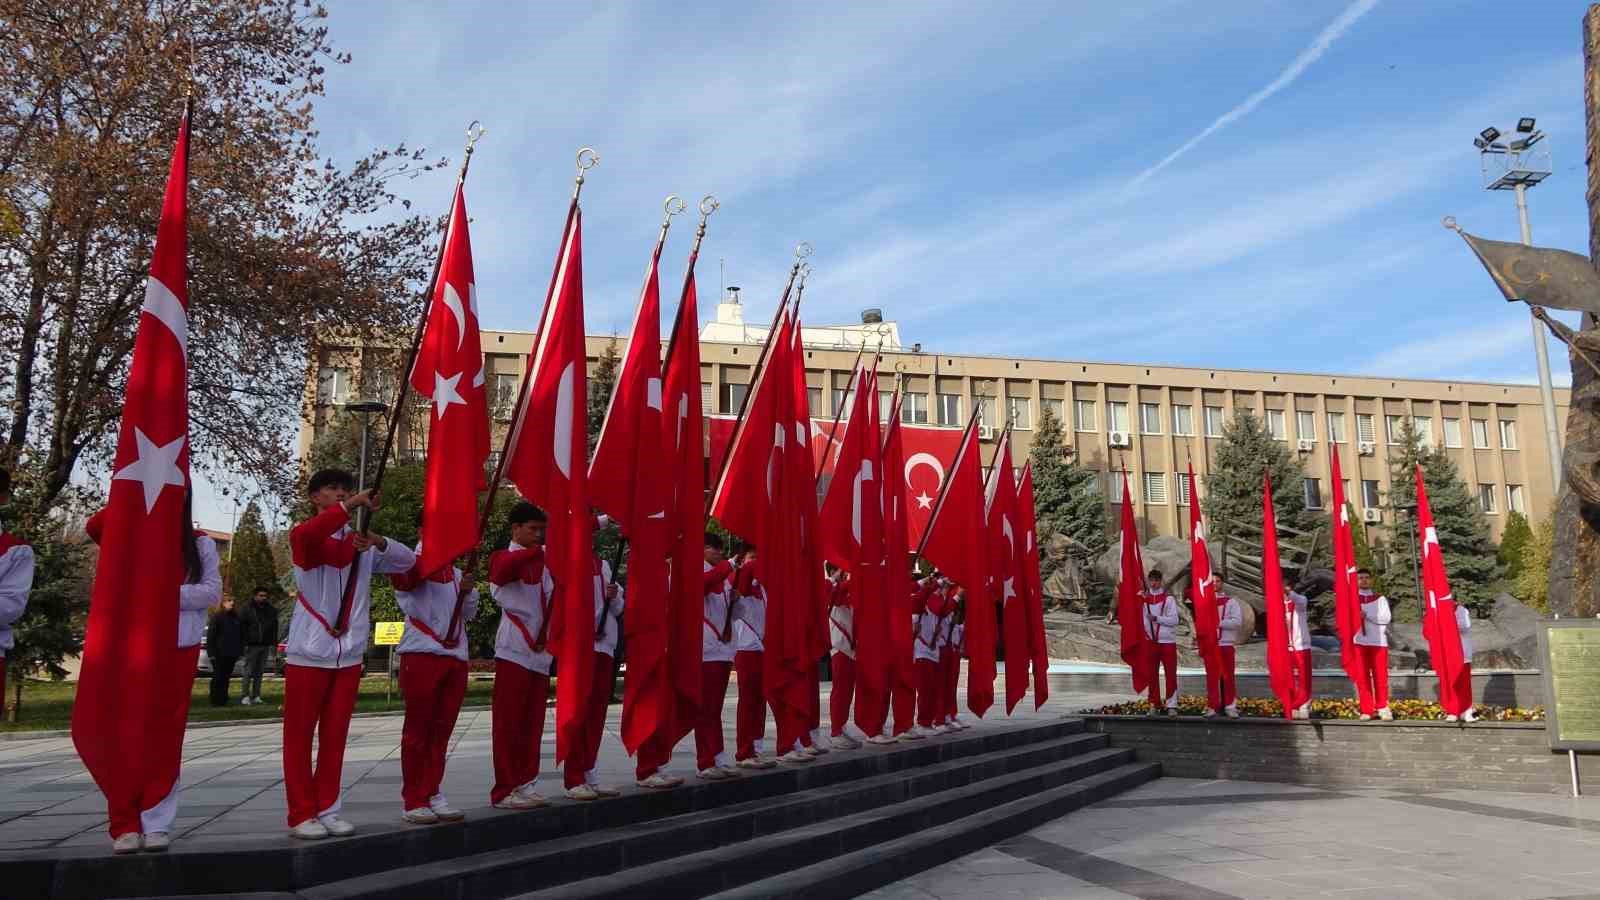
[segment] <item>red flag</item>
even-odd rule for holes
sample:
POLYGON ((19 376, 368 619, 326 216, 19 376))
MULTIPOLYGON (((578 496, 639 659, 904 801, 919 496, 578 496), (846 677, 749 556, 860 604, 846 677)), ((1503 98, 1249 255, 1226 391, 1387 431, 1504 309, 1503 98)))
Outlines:
MULTIPOLYGON (((912 617, 912 590, 906 483, 898 474, 905 466, 903 428, 900 419, 900 400, 897 395, 889 421, 883 449, 885 478, 884 525, 886 555, 885 602, 888 623, 889 679, 895 691, 914 691, 913 636, 908 624, 912 617)), ((862 722, 858 703, 857 723, 869 734, 862 722)))
POLYGON ((968 708, 979 717, 992 705, 996 638, 995 605, 989 590, 991 546, 986 533, 985 500, 976 417, 969 422, 944 487, 930 517, 920 554, 967 591, 966 634, 968 653, 968 708))
POLYGON ((1334 563, 1335 622, 1340 644, 1342 666, 1350 679, 1356 682, 1361 676, 1361 666, 1354 639, 1362 628, 1357 567, 1353 544, 1352 524, 1349 517, 1350 509, 1344 494, 1339 452, 1337 443, 1330 443, 1330 458, 1333 498, 1333 505, 1331 510, 1334 563))
POLYGON ((97 564, 71 729, 74 746, 112 810, 147 810, 163 800, 176 786, 166 779, 154 749, 167 744, 173 716, 150 686, 170 684, 174 675, 179 589, 186 573, 179 537, 192 527, 184 512, 189 463, 187 403, 187 268, 186 205, 189 123, 187 111, 181 121, 166 188, 129 371, 97 564))
POLYGON ((1040 561, 1031 461, 1024 465, 1018 490, 1018 511, 1023 535, 1022 586, 1027 598, 1027 613, 1035 705, 1036 710, 1048 699, 1048 676, 1049 658, 1045 638, 1043 619, 1040 561))
POLYGON ((627 657, 621 737, 630 756, 670 715, 671 691, 666 669, 668 634, 667 509, 672 480, 678 473, 670 456, 663 458, 663 388, 660 355, 660 312, 658 272, 662 243, 659 239, 651 256, 626 353, 605 417, 588 474, 593 505, 616 519, 629 543, 628 580, 624 621, 627 657))
POLYGON ((701 573, 705 524, 705 462, 696 287, 694 273, 698 249, 690 257, 664 368, 663 405, 665 416, 663 444, 670 452, 668 485, 670 504, 667 527, 670 544, 672 578, 668 606, 668 670, 673 692, 668 746, 674 745, 691 731, 698 717, 701 674, 703 592, 701 573))
MULTIPOLYGON (((432 399, 423 503, 424 539, 418 567, 430 576, 479 544, 477 496, 485 487, 484 469, 489 450, 488 414, 475 285, 463 188, 458 182, 443 248, 439 275, 410 379, 416 395, 432 399)), ((446 641, 459 640, 461 622, 458 616, 451 619, 446 641)))
POLYGON ((1471 661, 1464 655, 1457 613, 1427 495, 1422 471, 1419 464, 1415 472, 1418 508, 1417 513, 1420 543, 1422 548, 1422 577, 1426 601, 1423 632, 1429 643, 1434 668, 1439 678, 1440 703, 1446 714, 1460 716, 1472 708, 1472 689, 1468 666, 1471 661))
POLYGON ((1209 555, 1206 530, 1201 510, 1192 463, 1188 467, 1188 475, 1191 541, 1191 582, 1189 594, 1193 607, 1197 648, 1207 668, 1213 670, 1219 665, 1220 623, 1216 587, 1217 581, 1212 570, 1209 555))
POLYGON ((1120 656, 1130 667, 1134 693, 1142 694, 1147 690, 1154 673, 1150 672, 1146 638, 1142 625, 1143 609, 1142 593, 1145 587, 1145 573, 1127 474, 1124 470, 1120 523, 1121 549, 1120 576, 1118 586, 1118 617, 1120 625, 1120 656))
POLYGON ((1263 604, 1267 621, 1269 686, 1282 705, 1285 718, 1291 718, 1295 707, 1297 684, 1294 655, 1289 648, 1289 630, 1293 607, 1286 597, 1283 588, 1270 477, 1270 472, 1264 474, 1262 579, 1263 585, 1263 604))
MULTIPOLYGON (((817 674, 815 660, 827 655, 832 645, 827 624, 830 609, 831 587, 825 578, 821 540, 820 516, 816 500, 818 487, 815 459, 811 449, 815 445, 806 379, 803 327, 800 316, 800 297, 797 293, 793 310, 787 358, 790 388, 788 414, 798 443, 795 452, 786 454, 789 497, 811 497, 811 502, 797 502, 799 513, 796 525, 799 531, 797 570, 804 578, 799 588, 810 599, 802 601, 810 613, 805 622, 812 646, 809 660, 804 663, 809 683, 814 684, 817 674)), ((870 397, 872 421, 877 421, 877 401, 875 386, 870 397)), ((807 694, 807 702, 814 707, 819 701, 818 692, 814 689, 807 694)), ((813 720, 820 710, 813 708, 810 712, 813 720)))
POLYGON ((1025 581, 1023 576, 1024 536, 1019 516, 1015 474, 1011 454, 1011 431, 1006 429, 997 444, 986 490, 986 520, 990 545, 994 547, 990 560, 993 571, 993 585, 1002 614, 1003 640, 1006 653, 1006 711, 1009 715, 1027 692, 1033 656, 1025 581))
POLYGON ((524 377, 529 381, 508 443, 506 476, 526 498, 543 507, 548 517, 546 560, 556 587, 551 633, 560 673, 557 682, 557 762, 584 747, 584 720, 593 678, 594 615, 592 530, 593 524, 586 479, 586 365, 581 256, 581 211, 575 201, 571 206, 535 345, 524 377))

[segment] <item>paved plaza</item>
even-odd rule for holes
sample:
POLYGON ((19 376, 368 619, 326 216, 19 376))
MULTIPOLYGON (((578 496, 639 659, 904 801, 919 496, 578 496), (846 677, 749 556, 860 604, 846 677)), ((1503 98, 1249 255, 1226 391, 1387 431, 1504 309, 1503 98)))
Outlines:
POLYGON ((864 896, 876 900, 924 900, 979 897, 989 900, 1072 898, 1076 900, 1267 900, 1271 898, 1345 898, 1349 900, 1515 900, 1600 898, 1600 796, 1575 799, 1552 796, 1466 792, 1329 791, 1266 783, 1162 778, 1027 832, 864 896))

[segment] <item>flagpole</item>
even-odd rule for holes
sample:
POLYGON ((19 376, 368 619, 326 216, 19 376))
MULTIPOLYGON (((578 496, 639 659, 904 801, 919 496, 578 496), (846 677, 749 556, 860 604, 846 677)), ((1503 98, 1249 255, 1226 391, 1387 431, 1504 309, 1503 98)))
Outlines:
MULTIPOLYGON (((706 234, 708 217, 719 208, 720 204, 713 195, 707 194, 700 202, 698 206, 701 216, 691 248, 680 293, 679 308, 681 313, 683 299, 693 278, 700 248, 706 234)), ((674 327, 664 355, 664 364, 669 361, 680 337, 678 317, 675 316, 674 327)))
MULTIPOLYGON (((454 209, 452 196, 452 211, 446 222, 446 232, 442 238, 431 275, 423 295, 422 306, 401 373, 399 390, 389 420, 387 435, 370 490, 375 496, 379 491, 395 441, 404 404, 409 393, 411 372, 415 364, 440 274, 448 240, 448 228, 454 209)), ((476 143, 487 131, 478 121, 474 120, 468 127, 463 161, 456 182, 456 192, 462 188, 469 169, 476 143)), ((359 512, 360 521, 358 530, 365 535, 370 524, 371 509, 364 509, 359 512)))
MULTIPOLYGON (((826 468, 829 456, 838 456, 832 449, 834 444, 838 442, 838 432, 846 405, 842 400, 828 435, 829 442, 825 447, 824 456, 819 462, 816 472, 818 478, 826 468)), ((851 380, 855 381, 860 373, 859 371, 861 362, 864 355, 865 346, 864 341, 851 368, 852 375, 851 380)))
POLYGON ((974 408, 962 436, 961 447, 956 458, 951 465, 951 475, 945 478, 938 497, 929 515, 928 525, 925 529, 916 551, 916 556, 921 557, 934 525, 945 501, 950 487, 954 480, 954 471, 962 459, 968 445, 968 436, 974 432, 981 411, 982 400, 980 399, 974 403, 974 408))

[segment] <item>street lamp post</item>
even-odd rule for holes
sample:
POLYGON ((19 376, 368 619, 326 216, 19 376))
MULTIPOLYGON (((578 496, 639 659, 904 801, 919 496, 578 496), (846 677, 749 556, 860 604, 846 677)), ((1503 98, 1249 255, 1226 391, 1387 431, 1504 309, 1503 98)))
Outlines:
MULTIPOLYGON (((1518 120, 1515 130, 1516 137, 1502 141, 1503 134, 1494 126, 1484 129, 1473 142, 1479 150, 1485 190, 1513 190, 1518 211, 1522 245, 1531 246, 1531 234, 1526 201, 1526 189, 1542 182, 1552 172, 1549 152, 1544 133, 1536 129, 1534 117, 1525 117, 1518 120)), ((1543 327, 1530 308, 1530 320, 1534 344, 1553 489, 1559 489, 1561 481, 1562 453, 1548 352, 1543 327)))

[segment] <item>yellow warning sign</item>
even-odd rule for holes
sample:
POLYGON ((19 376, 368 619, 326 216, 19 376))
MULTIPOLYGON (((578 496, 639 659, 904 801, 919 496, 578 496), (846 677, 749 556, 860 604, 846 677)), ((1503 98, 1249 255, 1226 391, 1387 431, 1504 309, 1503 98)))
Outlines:
POLYGON ((375 633, 375 644, 379 646, 391 646, 399 643, 404 632, 405 624, 402 620, 394 622, 380 622, 374 623, 375 633))

